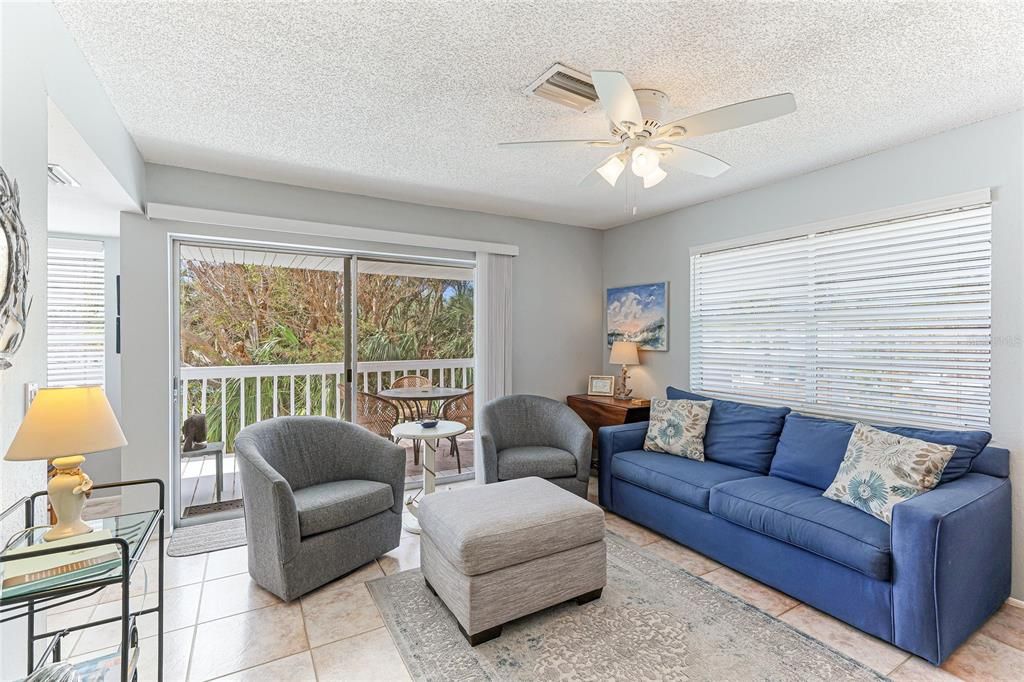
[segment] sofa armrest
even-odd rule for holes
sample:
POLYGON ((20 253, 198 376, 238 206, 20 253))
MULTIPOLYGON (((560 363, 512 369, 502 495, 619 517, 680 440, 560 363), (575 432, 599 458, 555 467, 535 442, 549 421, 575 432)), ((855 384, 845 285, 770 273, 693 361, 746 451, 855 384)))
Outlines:
POLYGON ((278 563, 287 563, 298 552, 301 539, 297 509, 292 489, 286 480, 262 458, 251 443, 246 443, 242 447, 236 440, 236 448, 244 493, 247 538, 251 551, 264 552, 274 554, 278 563))
POLYGON ((891 531, 893 564, 893 622, 896 644, 938 665, 1003 604, 1010 593, 1011 565, 1011 492, 1009 480, 972 473, 894 506, 891 531))
POLYGON ((646 435, 649 422, 645 421, 600 428, 598 432, 599 464, 599 504, 606 508, 610 508, 611 500, 611 462, 615 453, 642 449, 646 435))

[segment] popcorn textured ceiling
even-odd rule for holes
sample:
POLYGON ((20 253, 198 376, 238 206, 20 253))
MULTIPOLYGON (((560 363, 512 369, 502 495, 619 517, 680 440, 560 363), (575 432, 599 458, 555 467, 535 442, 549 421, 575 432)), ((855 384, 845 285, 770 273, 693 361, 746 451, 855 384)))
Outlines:
POLYGON ((375 2, 153 2, 57 2, 57 7, 147 161, 407 201, 602 228, 622 224, 813 170, 1024 107, 1024 2, 902 2, 750 2, 419 1, 375 2), (587 115, 521 94, 524 87, 556 61, 584 71, 622 70, 635 88, 657 88, 671 96, 670 118, 780 92, 795 92, 798 111, 783 118, 690 141, 689 145, 730 162, 734 169, 713 180, 675 172, 656 188, 639 193, 637 216, 630 215, 624 190, 576 184, 606 154, 586 148, 498 150, 496 143, 506 140, 607 137, 607 125, 600 110, 587 115))

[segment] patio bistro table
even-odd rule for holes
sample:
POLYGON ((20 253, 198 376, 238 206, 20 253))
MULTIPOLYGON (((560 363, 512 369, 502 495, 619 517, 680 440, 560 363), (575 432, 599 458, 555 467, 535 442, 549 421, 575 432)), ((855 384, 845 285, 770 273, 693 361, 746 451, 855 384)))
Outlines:
POLYGON ((427 386, 422 387, 395 388, 378 391, 377 396, 401 403, 403 411, 408 416, 410 421, 421 419, 427 415, 423 414, 423 404, 435 401, 443 401, 464 396, 470 392, 466 389, 445 387, 427 386))
POLYGON ((407 422, 395 425, 390 432, 395 440, 410 439, 414 441, 414 447, 418 446, 419 442, 423 442, 424 446, 423 469, 423 485, 420 491, 409 497, 406 503, 407 514, 403 515, 403 527, 410 533, 419 534, 420 529, 416 514, 416 502, 420 493, 426 495, 435 492, 435 454, 440 440, 459 435, 468 430, 464 424, 452 421, 440 421, 434 428, 425 428, 418 422, 407 422))

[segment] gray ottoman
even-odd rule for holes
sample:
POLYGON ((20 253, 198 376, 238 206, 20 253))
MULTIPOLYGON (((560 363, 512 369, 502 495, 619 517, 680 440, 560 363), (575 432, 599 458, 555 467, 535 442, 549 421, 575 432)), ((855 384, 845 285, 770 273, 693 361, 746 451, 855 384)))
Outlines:
POLYGON ((606 582, 606 559, 604 517, 601 508, 543 479, 531 477, 425 496, 417 512, 421 528, 421 570, 429 588, 442 600, 456 618, 464 635, 473 646, 499 636, 504 623, 573 598, 581 604, 599 597, 606 582))

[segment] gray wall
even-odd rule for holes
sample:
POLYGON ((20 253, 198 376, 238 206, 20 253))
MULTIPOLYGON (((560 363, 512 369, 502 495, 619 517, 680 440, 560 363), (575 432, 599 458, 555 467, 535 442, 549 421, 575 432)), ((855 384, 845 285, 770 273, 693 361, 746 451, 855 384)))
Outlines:
MULTIPOLYGON (((585 389, 586 377, 602 367, 602 352, 596 342, 602 333, 601 233, 590 229, 418 205, 270 183, 154 165, 147 167, 147 195, 148 201, 339 224, 516 244, 521 254, 513 259, 513 390, 560 398, 585 389)), ((123 351, 122 356, 122 414, 128 445, 121 465, 124 478, 169 476, 171 431, 169 393, 171 338, 168 327, 170 289, 168 239, 170 233, 241 238, 288 243, 364 248, 392 252, 423 253, 423 250, 391 245, 360 244, 338 239, 152 220, 122 213, 121 246, 123 351)))
MULTIPOLYGON (((45 17, 24 5, 0 3, 0 164, 11 179, 17 181, 20 192, 20 210, 28 238, 30 251, 29 292, 33 299, 24 342, 13 361, 13 367, 0 372, 0 453, 5 452, 20 425, 26 406, 24 398, 25 383, 46 385, 46 349, 47 147, 47 100, 44 63, 46 44, 38 39, 45 34, 45 17)), ((46 488, 45 462, 8 462, 0 460, 0 508, 6 508, 28 493, 46 488)), ((0 667, 0 677, 13 672, 4 662, 0 667)), ((2 530, 9 532, 13 529, 9 522, 2 530)), ((4 637, 10 628, 4 626, 4 637)))
MULTIPOLYGON (((663 353, 643 352, 640 367, 632 370, 634 391, 640 395, 662 395, 666 385, 688 386, 689 247, 876 210, 986 187, 993 189, 993 280, 992 321, 993 345, 992 428, 995 443, 1012 449, 1015 517, 1020 520, 1024 505, 1024 420, 1021 415, 1024 404, 1024 260, 1022 162, 1024 155, 1024 113, 1018 112, 947 132, 801 176, 681 210, 604 233, 604 286, 670 280, 670 351, 663 353)), ((1024 523, 1015 524, 1014 596, 1024 599, 1024 523)))
MULTIPOLYGON (((141 196, 142 162, 132 140, 117 117, 104 91, 50 3, 4 3, 0 4, 0 166, 19 183, 22 215, 30 241, 31 263, 29 288, 34 300, 25 341, 11 368, 0 373, 0 452, 5 452, 24 415, 24 387, 29 382, 46 385, 46 282, 48 109, 47 96, 57 103, 72 124, 133 198, 141 196)), ((23 495, 46 487, 45 462, 0 462, 0 508, 5 508, 23 495)), ((0 678, 7 679, 24 675, 24 646, 4 646, 0 660, 0 678)), ((13 621, 0 628, 0 642, 23 642, 24 621, 13 621)))

